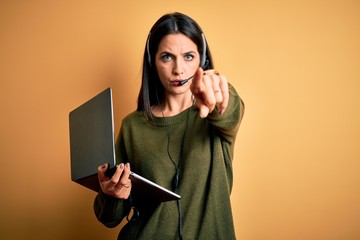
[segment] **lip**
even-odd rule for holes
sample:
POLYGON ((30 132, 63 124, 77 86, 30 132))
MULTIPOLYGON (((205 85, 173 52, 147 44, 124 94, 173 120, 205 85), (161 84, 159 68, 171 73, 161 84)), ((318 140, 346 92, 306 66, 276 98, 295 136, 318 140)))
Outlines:
POLYGON ((169 85, 176 86, 180 86, 184 85, 184 83, 188 82, 190 80, 194 77, 194 75, 190 77, 185 79, 176 79, 170 80, 170 81, 169 85))
POLYGON ((170 82, 179 82, 185 80, 183 79, 170 79, 170 82))
POLYGON ((191 76, 191 77, 183 79, 170 79, 170 81, 171 83, 176 82, 180 82, 189 80, 195 76, 191 76))
POLYGON ((175 86, 179 86, 180 82, 184 81, 182 80, 170 80, 170 85, 175 86))
POLYGON ((172 79, 171 81, 170 79, 170 84, 175 85, 177 85, 181 82, 187 80, 185 79, 172 79))

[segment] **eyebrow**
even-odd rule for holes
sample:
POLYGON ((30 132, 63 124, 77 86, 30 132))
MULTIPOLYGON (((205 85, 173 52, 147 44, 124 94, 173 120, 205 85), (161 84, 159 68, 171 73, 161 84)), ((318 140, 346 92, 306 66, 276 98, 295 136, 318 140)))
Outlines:
MULTIPOLYGON (((159 55, 167 54, 170 55, 175 55, 173 53, 166 51, 162 51, 164 52, 159 53, 159 55)), ((183 53, 183 55, 192 54, 196 54, 196 51, 191 51, 193 50, 183 53)))

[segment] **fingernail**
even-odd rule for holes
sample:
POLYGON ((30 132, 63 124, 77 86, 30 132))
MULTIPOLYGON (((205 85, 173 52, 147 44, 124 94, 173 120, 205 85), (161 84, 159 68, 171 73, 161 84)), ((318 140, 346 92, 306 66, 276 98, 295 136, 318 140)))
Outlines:
POLYGON ((126 163, 125 167, 126 165, 126 168, 130 168, 130 163, 126 163))
POLYGON ((124 164, 122 163, 119 165, 120 169, 123 169, 124 168, 124 164))

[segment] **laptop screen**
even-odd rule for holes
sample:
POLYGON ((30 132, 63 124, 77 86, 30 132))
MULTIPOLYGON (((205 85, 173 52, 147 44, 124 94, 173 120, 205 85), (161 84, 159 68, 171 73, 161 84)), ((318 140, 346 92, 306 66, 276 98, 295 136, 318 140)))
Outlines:
POLYGON ((109 163, 112 168, 115 164, 114 135, 112 92, 111 88, 108 88, 77 108, 70 112, 69 116, 70 138, 71 172, 71 176, 72 180, 98 192, 97 167, 105 163, 109 163))

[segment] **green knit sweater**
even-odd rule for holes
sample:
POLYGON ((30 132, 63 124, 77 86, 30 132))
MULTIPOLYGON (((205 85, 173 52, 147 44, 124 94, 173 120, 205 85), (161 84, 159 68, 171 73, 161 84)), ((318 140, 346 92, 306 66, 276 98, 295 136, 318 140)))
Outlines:
MULTIPOLYGON (((236 239, 234 229, 230 199, 233 179, 232 170, 232 163, 235 137, 244 111, 244 105, 234 88, 230 87, 230 97, 228 107, 223 115, 219 115, 216 108, 206 119, 200 118, 198 109, 192 107, 175 116, 169 117, 154 117, 154 123, 149 122, 143 112, 135 111, 124 118, 116 146, 117 162, 130 162, 132 171, 168 189, 173 190, 172 182, 178 167, 179 175, 179 184, 176 192, 181 196, 181 219, 183 231, 183 239, 195 240, 224 239, 236 239)), ((179 239, 179 214, 177 202, 173 201, 159 203, 133 197, 131 204, 139 210, 138 220, 129 222, 120 232, 119 239, 162 239, 166 240, 179 239)), ((98 220, 108 227, 116 227, 129 211, 130 201, 112 198, 100 192, 95 199, 94 208, 98 220)))

